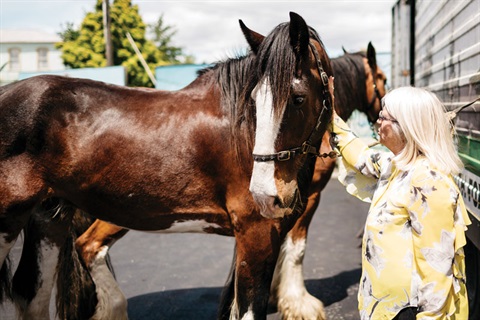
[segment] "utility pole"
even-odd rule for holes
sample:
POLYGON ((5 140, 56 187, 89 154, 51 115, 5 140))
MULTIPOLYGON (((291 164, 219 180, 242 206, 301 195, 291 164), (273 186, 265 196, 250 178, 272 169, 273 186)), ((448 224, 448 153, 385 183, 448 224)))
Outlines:
POLYGON ((113 60, 113 52, 111 35, 110 22, 111 21, 110 17, 109 4, 109 0, 103 0, 103 26, 104 30, 106 61, 107 59, 107 66, 112 66, 114 65, 113 60))

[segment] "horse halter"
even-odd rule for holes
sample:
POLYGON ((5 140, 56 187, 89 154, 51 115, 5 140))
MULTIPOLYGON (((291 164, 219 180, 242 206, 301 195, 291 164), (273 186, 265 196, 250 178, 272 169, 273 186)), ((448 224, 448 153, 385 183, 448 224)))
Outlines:
POLYGON ((375 74, 373 75, 374 79, 373 84, 374 93, 371 100, 367 106, 365 112, 367 116, 369 124, 370 124, 370 128, 372 131, 372 138, 378 140, 378 137, 376 132, 374 126, 375 121, 370 118, 370 114, 369 111, 372 110, 377 99, 381 101, 381 96, 375 81, 375 74))
POLYGON ((314 55, 317 65, 317 69, 320 75, 322 81, 323 87, 322 91, 324 98, 322 103, 323 107, 317 120, 317 123, 309 137, 301 146, 277 152, 272 154, 262 155, 252 154, 253 160, 258 162, 279 161, 286 161, 291 159, 298 155, 311 154, 317 157, 327 158, 326 157, 334 158, 337 156, 337 152, 332 151, 328 153, 324 153, 320 154, 317 149, 313 144, 313 141, 320 141, 323 135, 320 131, 320 129, 322 122, 322 115, 327 110, 332 109, 331 97, 328 88, 328 76, 324 69, 317 50, 315 46, 310 41, 309 45, 314 55))
POLYGON ((377 99, 380 99, 380 93, 375 82, 375 80, 373 86, 374 90, 374 94, 366 109, 366 111, 368 111, 373 108, 375 103, 377 99))

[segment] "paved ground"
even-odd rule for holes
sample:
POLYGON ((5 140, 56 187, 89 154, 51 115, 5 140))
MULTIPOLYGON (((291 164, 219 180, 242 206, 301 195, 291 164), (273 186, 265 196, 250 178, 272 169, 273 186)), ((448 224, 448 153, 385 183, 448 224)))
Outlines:
MULTIPOLYGON (((111 253, 117 278, 123 291, 128 299, 130 320, 168 319, 215 319, 216 311, 223 284, 227 277, 231 262, 234 242, 232 238, 210 235, 186 234, 149 234, 131 231, 111 249, 111 253)), ((332 179, 323 193, 319 209, 311 224, 304 266, 306 285, 310 293, 319 298, 325 303, 328 317, 335 320, 349 319, 354 320, 358 319, 356 296, 360 274, 360 240, 356 236, 364 223, 368 205, 348 195, 336 179, 332 179)), ((7 306, 0 310, 0 319, 14 319, 12 307, 7 306)), ((270 313, 267 320, 280 319, 277 313, 270 313)))

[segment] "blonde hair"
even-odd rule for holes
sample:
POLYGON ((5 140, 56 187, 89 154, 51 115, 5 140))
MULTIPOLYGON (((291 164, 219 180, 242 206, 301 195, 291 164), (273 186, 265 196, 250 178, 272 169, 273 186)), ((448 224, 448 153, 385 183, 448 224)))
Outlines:
POLYGON ((406 143, 402 151, 395 156, 394 160, 398 168, 404 170, 411 168, 419 156, 424 155, 429 161, 432 166, 446 174, 456 175, 462 170, 463 165, 457 153, 457 149, 453 139, 452 128, 443 105, 436 95, 426 90, 412 87, 402 87, 393 90, 386 94, 383 101, 385 110, 395 119, 399 122, 392 127, 398 126, 400 130, 396 131, 406 143))

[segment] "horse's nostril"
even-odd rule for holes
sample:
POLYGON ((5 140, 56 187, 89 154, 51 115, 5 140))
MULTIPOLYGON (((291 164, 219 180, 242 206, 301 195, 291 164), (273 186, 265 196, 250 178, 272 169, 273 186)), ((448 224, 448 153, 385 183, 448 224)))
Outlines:
POLYGON ((282 207, 283 205, 282 201, 281 200, 277 195, 275 198, 274 196, 274 203, 273 201, 274 206, 282 207))

